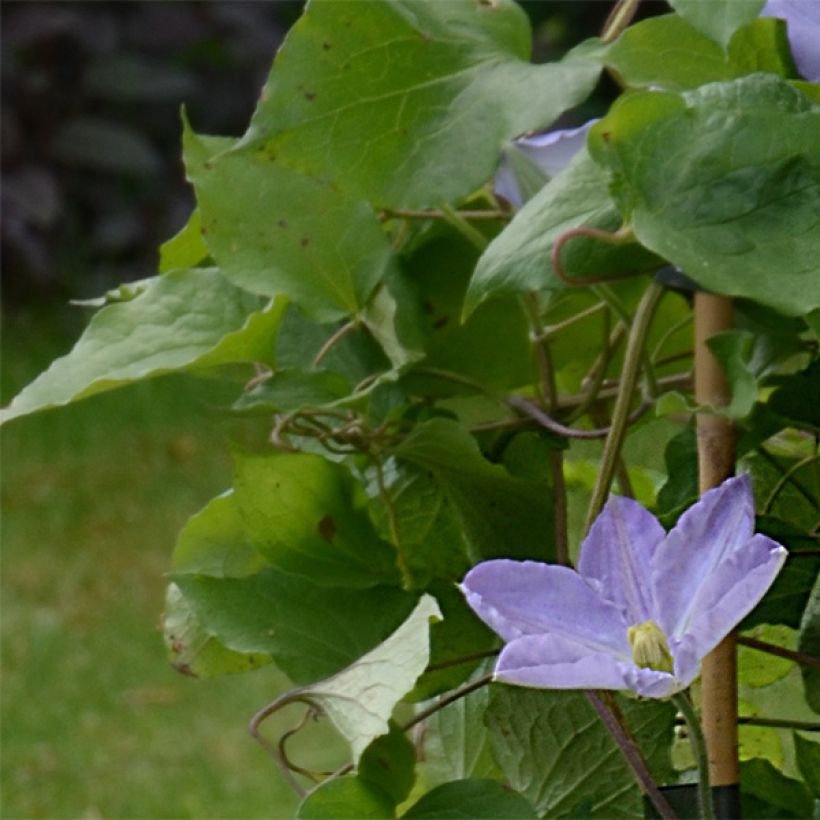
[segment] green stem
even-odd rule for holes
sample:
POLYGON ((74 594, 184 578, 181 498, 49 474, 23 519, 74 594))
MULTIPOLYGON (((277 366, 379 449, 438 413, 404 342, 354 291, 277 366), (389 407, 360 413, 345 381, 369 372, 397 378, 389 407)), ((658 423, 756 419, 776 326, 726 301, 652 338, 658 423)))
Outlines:
POLYGON ((649 328, 656 309, 664 293, 663 287, 653 281, 644 293, 638 306, 630 332, 627 345, 619 388, 612 415, 612 425, 605 443, 598 475, 590 502, 584 532, 588 531, 592 523, 600 512, 607 498, 615 474, 629 419, 629 411, 637 383, 643 357, 643 352, 649 328))
POLYGON ((609 43, 616 39, 623 30, 629 25, 637 10, 640 0, 620 0, 613 9, 605 24, 602 34, 602 39, 605 43, 609 43))
POLYGON ((459 232, 481 252, 485 250, 489 243, 489 241, 485 235, 460 215, 459 213, 449 206, 445 205, 441 207, 442 218, 459 232))
POLYGON ((698 716, 687 694, 683 693, 677 693, 670 699, 683 716, 687 726, 689 739, 696 759, 699 775, 699 795, 702 817, 706 820, 714 820, 714 813, 710 783, 708 752, 698 716))

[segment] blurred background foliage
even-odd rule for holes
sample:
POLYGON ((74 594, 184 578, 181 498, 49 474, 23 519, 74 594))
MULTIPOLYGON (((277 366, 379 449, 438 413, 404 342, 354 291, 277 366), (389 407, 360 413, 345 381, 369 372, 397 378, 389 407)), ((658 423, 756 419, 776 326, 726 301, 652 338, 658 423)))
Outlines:
MULTIPOLYGON (((2 431, 2 664, 2 818, 291 817, 296 801, 270 762, 246 734, 247 718, 286 684, 269 668, 252 675, 193 682, 170 669, 158 629, 169 558, 176 534, 186 519, 225 487, 231 475, 226 440, 235 434, 219 408, 227 402, 218 385, 195 385, 181 377, 168 377, 90 399, 70 408, 27 418, 2 431)), ((180 160, 180 105, 185 104, 196 131, 232 135, 243 133, 278 43, 301 12, 301 1, 247 2, 5 2, 2 29, 2 271, 4 325, 0 397, 4 403, 74 342, 89 315, 66 301, 96 295, 115 284, 155 274, 158 245, 183 225, 193 203, 180 160)), ((553 60, 579 41, 598 33, 612 5, 607 2, 525 2, 534 27, 534 60, 553 60)), ((312 737, 302 735, 292 752, 297 761, 309 745, 308 760, 317 765, 335 766, 340 749, 319 725, 312 737)), ((592 100, 560 122, 568 126, 603 112, 618 88, 606 78, 592 100)), ((666 9, 655 2, 642 5, 642 16, 666 9)), ((299 717, 285 714, 279 734, 299 717)))

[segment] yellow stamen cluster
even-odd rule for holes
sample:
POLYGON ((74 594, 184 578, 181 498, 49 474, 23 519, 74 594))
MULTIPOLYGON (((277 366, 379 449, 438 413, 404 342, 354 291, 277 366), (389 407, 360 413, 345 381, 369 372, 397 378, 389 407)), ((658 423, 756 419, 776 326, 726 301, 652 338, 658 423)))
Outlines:
POLYGON ((633 659, 636 665, 642 668, 649 668, 659 671, 671 673, 674 668, 673 658, 669 649, 666 636, 661 628, 654 621, 650 620, 640 624, 634 625, 628 628, 627 636, 632 649, 633 659))

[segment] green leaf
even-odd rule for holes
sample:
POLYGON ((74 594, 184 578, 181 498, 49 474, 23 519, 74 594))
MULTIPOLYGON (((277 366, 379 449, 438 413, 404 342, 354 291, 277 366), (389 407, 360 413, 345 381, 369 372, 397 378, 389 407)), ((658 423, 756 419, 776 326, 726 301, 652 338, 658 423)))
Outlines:
POLYGON ((227 150, 213 156, 186 124, 183 139, 187 175, 195 188, 206 244, 228 279, 252 292, 270 296, 284 294, 315 318, 325 321, 359 313, 391 263, 390 243, 369 205, 351 198, 329 180, 304 174, 266 154, 249 148, 227 150))
POLYGON ((797 72, 792 58, 785 21, 768 17, 756 19, 738 29, 729 41, 728 52, 730 62, 741 73, 753 73, 759 71, 765 71, 787 77, 797 77, 797 72))
POLYGON ((759 517, 756 523, 756 531, 767 535, 787 547, 790 553, 784 566, 762 600, 741 622, 740 629, 745 630, 764 623, 781 624, 794 628, 798 628, 810 597, 813 585, 820 569, 820 556, 798 554, 803 549, 813 549, 816 545, 815 540, 795 530, 792 526, 772 517, 759 517))
POLYGON ((804 784, 781 773, 768 760, 755 759, 741 762, 741 806, 745 817, 781 817, 808 818, 813 816, 814 802, 808 790, 804 784), (768 811, 760 813, 758 800, 768 807, 774 807, 779 813, 773 814, 768 811))
POLYGON ((195 267, 209 256, 209 251, 202 235, 201 214, 197 207, 192 213, 188 221, 178 233, 160 246, 159 273, 166 273, 172 270, 195 267))
POLYGON ((657 501, 658 511, 664 515, 683 510, 697 500, 699 494, 698 481, 697 442, 694 426, 687 426, 669 441, 664 452, 667 480, 657 493, 657 501))
POLYGON ((788 377, 771 395, 766 406, 792 425, 820 430, 820 360, 815 360, 805 369, 788 377))
POLYGON ((172 575, 199 621, 207 631, 227 647, 238 652, 271 654, 277 666, 297 684, 308 683, 333 674, 352 663, 390 634, 405 619, 415 603, 416 598, 394 587, 379 587, 367 589, 344 589, 319 586, 303 578, 268 568, 255 575, 242 578, 213 578, 201 575, 172 575))
POLYGON ((24 389, 0 415, 1 422, 48 408, 62 405, 139 380, 179 370, 190 370, 237 362, 272 361, 275 335, 284 306, 277 300, 269 304, 231 284, 215 269, 196 269, 170 272, 151 281, 144 291, 128 301, 108 305, 94 315, 80 340, 68 354, 55 360, 48 369, 24 389))
MULTIPOLYGON (((567 167, 542 188, 515 216, 511 223, 493 240, 480 258, 465 298, 464 314, 468 315, 480 304, 491 296, 545 289, 562 289, 566 287, 554 274, 550 255, 555 239, 570 229, 584 226, 613 232, 622 225, 622 219, 609 193, 608 176, 592 160, 586 150, 581 150, 567 167)), ((657 260, 654 256, 633 243, 614 246, 582 236, 567 243, 561 257, 564 270, 571 275, 580 277, 647 269, 657 260)))
POLYGON ((677 14, 667 14, 642 21, 630 27, 604 51, 603 58, 607 65, 616 72, 627 85, 635 87, 656 86, 676 91, 694 88, 709 82, 732 79, 740 73, 730 63, 724 50, 712 39, 701 32, 677 14))
POLYGON ((450 781, 472 778, 489 778, 500 779, 501 775, 492 757, 489 733, 484 722, 484 715, 490 700, 490 687, 481 687, 448 705, 428 718, 425 723, 423 756, 419 764, 419 779, 428 789, 450 781))
POLYGON ((269 452, 261 454, 235 454, 235 498, 243 520, 247 537, 272 565, 283 571, 300 575, 327 586, 367 587, 398 582, 394 548, 377 536, 366 510, 356 498, 357 483, 344 467, 314 454, 269 452))
MULTIPOLYGON (((794 667, 794 661, 761 651, 751 647, 740 645, 737 650, 738 678, 740 684, 756 688, 765 687, 786 676, 794 667)), ((750 637, 792 650, 796 648, 796 632, 787 626, 766 624, 755 630, 750 637)))
POLYGON ((424 587, 435 579, 460 580, 471 565, 466 541, 460 531, 454 510, 441 487, 436 483, 430 481, 427 473, 411 466, 389 462, 383 474, 390 501, 390 509, 378 495, 371 502, 371 512, 380 535, 386 539, 391 538, 391 517, 404 560, 415 587, 424 587))
POLYGON ((248 542, 233 493, 230 491, 213 499, 199 512, 190 518, 178 536, 172 559, 173 572, 180 574, 198 574, 221 578, 240 578, 255 574, 263 569, 267 564, 262 555, 248 542))
POLYGON ((731 404, 719 409, 733 419, 740 419, 749 415, 758 397, 758 384, 756 376, 749 363, 755 338, 752 334, 741 330, 729 330, 714 335, 708 339, 707 345, 721 366, 731 388, 731 404))
POLYGON ((752 21, 758 16, 766 0, 669 0, 672 7, 694 27, 723 46, 728 44, 733 34, 739 27, 752 21))
POLYGON ((806 784, 809 788, 815 800, 820 799, 820 744, 794 732, 793 737, 798 768, 806 784))
POLYGON ((500 298, 483 305, 462 322, 465 295, 478 255, 473 246, 450 229, 438 230, 409 256, 404 263, 406 275, 418 289, 423 306, 426 336, 425 359, 419 365, 427 373, 432 369, 454 373, 467 379, 467 385, 439 377, 425 376, 411 372, 405 379, 408 390, 417 394, 437 396, 476 392, 475 382, 492 391, 508 390, 531 382, 533 374, 532 348, 529 338, 529 325, 518 298, 500 298), (504 328, 503 334, 498 333, 498 328, 504 328))
POLYGON ((551 493, 548 483, 512 477, 502 466, 490 464, 481 454, 473 438, 457 423, 446 419, 436 418, 419 425, 392 451, 396 458, 429 472, 453 505, 472 548, 474 561, 480 558, 503 557, 549 559, 553 551, 553 539, 551 493))
POLYGON ((395 807, 389 796, 356 777, 349 776, 329 779, 310 792, 299 805, 296 816, 300 820, 336 820, 347 818, 382 820, 395 817, 395 807))
MULTIPOLYGON (((818 574, 803 616, 800 627, 800 634, 798 640, 798 651, 816 657, 820 657, 820 574, 818 574)), ((806 700, 814 711, 820 714, 820 670, 814 667, 804 666, 801 669, 805 690, 806 700)))
POLYGON ((560 113, 585 99, 596 83, 601 68, 576 50, 558 63, 536 66, 527 63, 532 38, 524 11, 511 0, 495 0, 490 4, 461 0, 373 0, 365 4, 351 0, 320 0, 313 2, 291 32, 278 56, 243 144, 257 146, 316 176, 331 175, 346 189, 381 206, 413 208, 444 203, 469 194, 492 176, 506 140, 551 123, 560 113))
POLYGON ((248 392, 244 393, 233 405, 233 409, 239 412, 263 415, 270 415, 280 412, 289 412, 306 408, 315 408, 330 405, 346 397, 353 391, 348 380, 340 374, 332 371, 309 371, 287 368, 279 369, 268 378, 248 392))
POLYGON ((405 800, 413 786, 415 779, 416 749, 403 730, 391 720, 389 732, 375 739, 364 751, 359 761, 358 779, 388 794, 395 806, 405 800))
POLYGON ((467 604, 461 591, 452 583, 439 582, 430 586, 428 591, 435 595, 443 614, 443 620, 433 624, 431 628, 431 665, 449 663, 465 657, 473 659, 425 672, 419 679, 414 689, 406 699, 414 702, 426 700, 433 696, 455 688, 467 679, 482 661, 474 656, 494 647, 498 643, 495 634, 484 625, 467 604))
POLYGON ((730 82, 710 84, 684 94, 637 92, 623 96, 606 118, 592 128, 587 142, 593 157, 613 171, 613 189, 640 242, 680 267, 703 287, 719 293, 753 299, 792 315, 803 315, 820 304, 820 290, 812 286, 820 269, 820 155, 815 148, 820 141, 820 107, 782 80, 770 74, 757 74, 730 82))
POLYGON ((359 758, 374 739, 389 732, 388 721, 396 704, 409 692, 429 662, 429 624, 442 616, 434 597, 424 594, 406 621, 379 645, 345 669, 325 680, 303 688, 299 693, 313 703, 328 717, 350 744, 354 766, 358 764, 359 758))
POLYGON ((522 795, 508 790, 500 783, 490 780, 466 779, 443 784, 424 795, 402 817, 407 818, 435 820, 447 818, 484 819, 513 820, 519 818, 536 818, 537 816, 532 807, 522 795))
POLYGON ((250 671, 271 662, 270 654, 262 652, 241 652, 228 649, 203 625, 177 585, 172 583, 167 586, 163 627, 163 636, 172 666, 178 671, 194 677, 206 677, 250 671))
MULTIPOLYGON (((533 690, 502 686, 495 691, 486 716, 496 760, 513 788, 522 792, 535 807, 540 816, 565 817, 580 803, 589 803, 587 817, 630 817, 641 814, 641 797, 633 776, 617 746, 582 692, 533 690)), ((659 782, 672 775, 669 753, 673 734, 674 709, 670 704, 657 701, 623 702, 624 711, 659 782)))

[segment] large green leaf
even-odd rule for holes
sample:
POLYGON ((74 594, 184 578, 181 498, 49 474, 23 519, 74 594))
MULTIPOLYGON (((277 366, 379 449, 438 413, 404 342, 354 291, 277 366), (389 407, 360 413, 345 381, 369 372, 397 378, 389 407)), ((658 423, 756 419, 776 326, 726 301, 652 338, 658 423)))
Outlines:
POLYGON ((490 687, 482 687, 448 705, 428 718, 425 725, 423 757, 419 764, 419 779, 428 789, 450 781, 472 778, 491 778, 500 779, 501 775, 492 757, 489 733, 484 723, 484 715, 490 701, 490 687))
POLYGON ((466 541, 459 527, 454 509, 442 488, 436 482, 430 482, 428 474, 411 466, 389 462, 385 474, 386 491, 389 497, 389 508, 378 495, 371 503, 371 511, 379 532, 386 539, 390 539, 393 526, 404 562, 415 587, 424 587, 435 579, 460 580, 471 565, 466 541))
POLYGON ((395 817, 395 806, 388 794, 356 777, 330 778, 308 794, 298 807, 296 817, 300 820, 339 820, 339 818, 356 818, 356 820, 383 820, 395 817))
POLYGON ((419 799, 402 817, 415 820, 459 820, 518 820, 522 818, 535 819, 537 815, 530 804, 522 795, 508 790, 499 782, 492 780, 466 779, 442 784, 419 799))
POLYGON ((424 376, 412 373, 404 380, 410 392, 434 396, 476 392, 475 382, 492 391, 509 390, 531 382, 534 370, 528 322, 518 299, 509 297, 491 300, 462 321, 465 295, 478 255, 476 249, 462 237, 451 230, 438 229, 403 262, 406 276, 419 291, 427 337, 424 347, 426 355, 420 366, 428 375, 424 376), (429 376, 430 368, 466 377, 466 383, 429 376), (497 331, 504 327, 503 335, 497 331))
POLYGON ((411 689, 429 662, 429 625, 442 616, 435 599, 424 594, 406 621, 378 646, 332 677, 301 689, 300 694, 321 709, 350 744, 354 766, 373 740, 389 732, 388 722, 395 706, 411 689))
MULTIPOLYGON (((527 797, 541 816, 565 817, 583 804, 588 817, 633 817, 641 814, 641 797, 633 776, 617 746, 582 692, 533 690, 502 686, 496 689, 486 716, 496 759, 511 785, 527 797)), ((675 711, 671 704, 657 701, 622 702, 624 710, 656 778, 660 780, 672 776, 669 755, 675 711)))
POLYGON ((473 438, 456 422, 439 417, 417 426, 393 451, 396 458, 427 471, 443 490, 455 509, 473 551, 471 559, 501 557, 549 559, 553 552, 553 541, 551 491, 548 483, 511 476, 501 465, 493 465, 482 456, 473 438))
POLYGON ((431 628, 431 666, 442 666, 424 673, 406 700, 421 701, 455 688, 469 677, 481 663, 481 653, 492 649, 497 643, 497 637, 475 614, 467 604, 462 593, 452 582, 441 582, 431 585, 428 589, 436 598, 444 615, 443 620, 433 624, 431 628))
POLYGON ((279 52, 243 145, 252 145, 314 175, 334 177, 343 187, 380 206, 415 207, 439 204, 468 194, 490 178, 507 139, 550 124, 562 111, 586 99, 597 79, 600 67, 572 51, 562 62, 538 66, 527 63, 532 39, 524 12, 514 1, 427 0, 313 0, 279 52))
POLYGON ((235 496, 245 527, 247 537, 272 565, 284 571, 300 575, 327 586, 368 587, 398 581, 394 549, 377 535, 365 509, 355 500, 356 482, 344 467, 312 453, 235 454, 235 496))
MULTIPOLYGON (((817 575, 812 592, 802 619, 798 644, 798 651, 816 657, 820 657, 820 575, 817 575)), ((801 670, 805 687, 806 700, 815 712, 820 713, 820 670, 814 667, 804 666, 801 670)))
POLYGON ((319 586, 301 577, 267 569, 255 575, 242 578, 216 578, 199 575, 174 574, 171 579, 178 585, 196 618, 205 630, 228 648, 240 653, 268 653, 277 665, 297 684, 309 683, 335 673, 352 663, 390 634, 405 619, 415 603, 415 597, 394 587, 378 587, 366 589, 344 589, 319 586))
POLYGON ((602 59, 627 85, 639 87, 653 86, 675 91, 691 89, 710 82, 729 80, 757 71, 766 71, 792 77, 794 71, 784 22, 771 18, 758 18, 735 32, 726 50, 676 14, 650 18, 630 27, 601 54, 602 59))
POLYGON ((756 74, 730 82, 714 83, 684 94, 638 92, 624 96, 605 119, 592 128, 588 142, 593 157, 613 171, 613 185, 626 219, 631 219, 637 238, 647 247, 679 266, 701 285, 716 292, 753 299, 792 315, 805 314, 820 304, 820 289, 814 286, 820 265, 820 106, 782 80, 770 74, 756 74))
POLYGON ((275 337, 284 305, 278 300, 268 304, 232 284, 216 269, 191 269, 171 272, 151 280, 134 298, 105 306, 94 315, 79 341, 68 354, 55 360, 48 369, 24 389, 0 415, 2 422, 37 411, 65 404, 139 380, 183 369, 188 370, 237 362, 272 361, 275 337))
POLYGON ((388 733, 378 737, 365 749, 360 758, 358 768, 359 779, 387 793, 395 804, 399 804, 406 799, 412 788, 415 781, 416 749, 406 733, 395 722, 390 721, 388 733))
POLYGON ((793 737, 798 767, 815 800, 820 800, 820 743, 809 739, 794 732, 793 737))
MULTIPOLYGON (((559 289, 566 287, 554 274, 550 253, 558 236, 573 228, 584 226, 614 232, 621 224, 621 217, 610 195, 607 175, 590 157, 586 150, 581 150, 569 166, 555 177, 518 212, 513 220, 492 242, 479 260, 465 298, 464 313, 468 314, 490 296, 550 288, 559 289)), ((563 266, 570 275, 580 277, 646 269, 658 260, 634 243, 615 246, 580 236, 567 243, 561 257, 563 266)))
POLYGON ((326 321, 360 312, 390 264, 391 253, 389 242, 372 209, 365 202, 351 198, 328 179, 311 176, 281 162, 269 154, 249 148, 228 150, 213 155, 186 123, 183 139, 187 174, 195 188, 206 244, 227 278, 250 291, 269 296, 285 294, 313 316, 326 321))
POLYGON ((177 585, 172 583, 167 587, 163 625, 163 636, 171 664, 178 672, 195 677, 206 677, 250 671, 271 662, 271 655, 264 652, 234 651, 224 646, 199 620, 177 585))
POLYGON ((741 804, 744 817, 808 818, 814 815, 814 802, 808 789, 801 781, 788 777, 776 769, 769 761, 760 758, 741 762, 741 804))
POLYGON ((221 578, 239 578, 255 574, 266 566, 265 558, 248 542, 233 493, 230 491, 211 500, 203 509, 188 520, 178 536, 172 559, 173 572, 184 574, 198 574, 221 578))
POLYGON ((669 0, 670 4, 695 28, 722 45, 728 44, 735 31, 741 26, 752 21, 760 12, 766 0, 669 0))
POLYGON ((691 89, 708 82, 732 79, 740 74, 729 63, 726 53, 714 40, 702 33, 677 14, 670 14, 648 19, 631 26, 607 48, 603 58, 608 66, 612 69, 630 86, 656 85, 670 90, 691 89))

